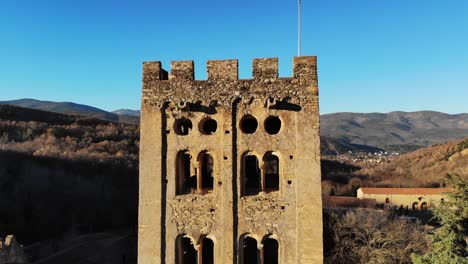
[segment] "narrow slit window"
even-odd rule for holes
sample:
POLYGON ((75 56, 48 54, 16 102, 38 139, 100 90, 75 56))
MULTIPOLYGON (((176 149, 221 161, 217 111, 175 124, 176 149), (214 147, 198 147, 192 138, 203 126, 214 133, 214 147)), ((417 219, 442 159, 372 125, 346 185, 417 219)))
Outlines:
POLYGON ((247 155, 246 157, 245 155, 244 166, 244 195, 254 195, 259 193, 261 188, 259 163, 257 157, 253 155, 247 155))
POLYGON ((259 263, 259 251, 257 247, 257 241, 254 239, 250 237, 246 237, 243 241, 242 246, 242 263, 245 264, 255 264, 259 263))
POLYGON ((264 240, 263 245, 263 263, 266 264, 278 264, 278 250, 279 246, 277 241, 272 238, 268 238, 264 240))
POLYGON ((179 264, 197 264, 198 254, 194 247, 194 246, 190 238, 181 236, 180 235, 177 239, 176 244, 176 252, 177 250, 176 258, 177 256, 176 263, 179 264))
POLYGON ((213 178, 214 166, 214 161, 213 157, 209 154, 205 152, 203 152, 201 158, 201 181, 202 179, 201 185, 201 187, 205 193, 213 190, 214 176, 213 178))
POLYGON ((201 264, 213 264, 214 262, 214 244, 212 240, 206 237, 202 239, 201 250, 201 264))
POLYGON ((277 191, 279 190, 279 158, 275 155, 271 153, 266 153, 263 160, 264 164, 264 174, 265 190, 266 192, 277 191))
POLYGON ((193 193, 196 191, 197 185, 197 176, 191 174, 191 155, 186 151, 182 151, 178 153, 176 160, 176 193, 177 195, 193 193))

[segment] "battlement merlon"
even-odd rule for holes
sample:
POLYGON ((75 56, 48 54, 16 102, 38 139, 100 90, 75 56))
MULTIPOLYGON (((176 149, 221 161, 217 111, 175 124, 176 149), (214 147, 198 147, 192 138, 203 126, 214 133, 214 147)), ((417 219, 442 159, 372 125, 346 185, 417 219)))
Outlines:
POLYGON ((210 60, 207 62, 207 66, 208 80, 238 80, 238 60, 234 59, 230 60, 210 60))
POLYGON ((193 77, 195 76, 194 69, 194 62, 189 60, 185 61, 172 61, 171 64, 171 72, 169 78, 171 80, 175 80, 179 81, 183 80, 192 81, 196 78, 193 77))
POLYGON ((256 79, 272 79, 270 78, 277 79, 278 77, 278 58, 258 58, 253 60, 252 73, 253 78, 256 79))
POLYGON ((144 62, 143 65, 143 82, 149 82, 157 80, 167 80, 168 78, 168 73, 162 67, 162 65, 160 61, 156 61, 152 62, 144 62))
POLYGON ((309 78, 313 80, 317 81, 317 57, 315 56, 303 56, 299 57, 294 57, 293 60, 293 77, 296 78, 302 79, 303 78, 309 78))

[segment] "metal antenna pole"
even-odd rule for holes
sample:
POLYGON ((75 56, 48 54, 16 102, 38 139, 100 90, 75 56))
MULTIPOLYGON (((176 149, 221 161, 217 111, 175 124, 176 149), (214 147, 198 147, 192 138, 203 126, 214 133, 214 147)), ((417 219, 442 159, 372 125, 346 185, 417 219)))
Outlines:
POLYGON ((298 56, 301 56, 301 0, 298 0, 298 56))

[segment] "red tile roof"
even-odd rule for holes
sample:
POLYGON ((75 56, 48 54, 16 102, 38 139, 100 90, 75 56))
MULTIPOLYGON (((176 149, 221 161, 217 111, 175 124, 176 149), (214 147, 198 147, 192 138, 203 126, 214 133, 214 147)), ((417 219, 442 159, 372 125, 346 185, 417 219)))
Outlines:
POLYGON ((404 194, 409 195, 413 194, 418 195, 439 195, 445 193, 451 192, 454 190, 451 188, 369 188, 363 187, 365 188, 360 188, 364 194, 404 194))

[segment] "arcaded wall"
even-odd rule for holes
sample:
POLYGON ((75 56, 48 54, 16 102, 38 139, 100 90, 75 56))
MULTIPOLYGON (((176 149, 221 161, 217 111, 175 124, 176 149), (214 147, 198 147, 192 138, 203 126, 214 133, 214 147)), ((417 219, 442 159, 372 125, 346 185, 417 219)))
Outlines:
MULTIPOLYGON (((385 204, 388 206, 393 206, 406 208, 413 209, 413 204, 415 210, 421 210, 424 202, 425 202, 424 210, 431 207, 437 207, 443 201, 448 201, 447 194, 442 193, 438 194, 425 194, 422 192, 418 194, 417 193, 411 194, 397 194, 393 193, 383 194, 363 194, 362 191, 358 190, 358 198, 364 198, 375 199, 377 204, 385 204)), ((447 192, 450 192, 450 188, 446 188, 447 192)))
POLYGON ((176 239, 180 234, 190 237, 196 246, 205 235, 214 241, 215 263, 240 263, 241 238, 252 237, 256 239, 260 249, 264 238, 271 237, 279 242, 279 263, 322 263, 322 232, 318 95, 316 57, 295 57, 293 63, 293 78, 278 78, 278 59, 256 59, 253 63, 253 79, 238 80, 237 60, 208 61, 208 80, 194 80, 194 65, 192 61, 172 62, 170 74, 163 70, 160 62, 148 62, 144 64, 141 129, 140 170, 139 246, 139 263, 176 263, 176 239), (279 160, 279 190, 269 192, 263 189, 259 194, 243 196, 245 155, 255 155, 258 159, 260 168, 264 174, 263 156, 267 153, 273 153, 279 160), (181 152, 190 153, 190 174, 201 173, 200 153, 209 153, 213 159, 214 182, 212 191, 204 192, 199 188, 191 194, 177 195, 177 155, 181 152), (249 114, 257 120, 258 126, 254 133, 248 134, 240 128, 242 118, 249 114), (274 135, 267 133, 264 121, 270 116, 278 117, 282 124, 279 132, 274 135), (208 118, 216 120, 217 126, 216 133, 203 134, 198 127, 208 118), (190 120, 192 126, 187 135, 180 135, 176 125, 179 120, 190 120))

